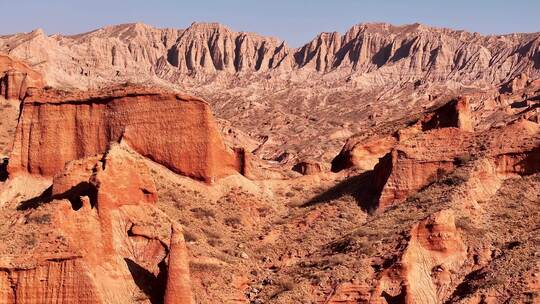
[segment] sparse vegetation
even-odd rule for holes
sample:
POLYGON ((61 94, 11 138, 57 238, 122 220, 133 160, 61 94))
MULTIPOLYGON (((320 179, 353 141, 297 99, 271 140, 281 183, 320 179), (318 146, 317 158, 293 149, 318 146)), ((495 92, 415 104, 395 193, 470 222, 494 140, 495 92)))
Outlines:
POLYGON ((192 212, 193 212, 194 216, 199 219, 215 218, 216 215, 214 211, 209 209, 198 207, 194 208, 189 210, 192 212))
POLYGON ((226 225, 234 228, 237 229, 241 227, 242 222, 240 218, 236 216, 237 217, 230 217, 226 218, 224 222, 225 222, 226 225))
POLYGON ((51 222, 51 215, 49 214, 39 214, 41 215, 30 216, 27 221, 28 223, 45 224, 50 224, 51 222))

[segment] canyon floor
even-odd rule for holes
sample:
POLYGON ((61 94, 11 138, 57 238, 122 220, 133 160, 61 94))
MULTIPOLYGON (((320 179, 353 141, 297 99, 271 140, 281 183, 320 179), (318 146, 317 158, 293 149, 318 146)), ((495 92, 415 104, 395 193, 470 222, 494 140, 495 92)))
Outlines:
POLYGON ((41 30, 0 37, 0 158, 0 303, 253 303, 476 303, 540 303, 540 37, 538 33, 489 36, 421 25, 359 24, 344 34, 324 32, 301 48, 290 48, 280 39, 233 31, 220 24, 195 23, 187 29, 158 29, 142 24, 116 25, 73 36, 47 35, 41 30))

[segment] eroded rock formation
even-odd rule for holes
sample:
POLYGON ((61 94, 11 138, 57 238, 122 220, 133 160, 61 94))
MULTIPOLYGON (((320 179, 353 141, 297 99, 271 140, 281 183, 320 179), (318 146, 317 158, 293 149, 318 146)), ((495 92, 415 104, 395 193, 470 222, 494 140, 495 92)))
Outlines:
POLYGON ((173 46, 167 53, 167 61, 182 73, 196 72, 205 73, 214 73, 219 71, 232 73, 245 71, 249 72, 258 71, 266 71, 280 67, 291 68, 291 59, 287 56, 290 51, 283 41, 260 36, 250 33, 237 33, 220 24, 214 23, 193 23, 189 28, 185 30, 173 46))
MULTIPOLYGON (((270 136, 271 140, 257 153, 261 158, 272 159, 287 151, 300 159, 314 158, 327 163, 336 153, 323 154, 317 142, 332 135, 363 133, 372 124, 377 125, 421 110, 427 103, 474 88, 487 88, 507 83, 524 75, 527 84, 540 76, 538 62, 538 33, 489 36, 416 24, 398 26, 376 23, 355 25, 345 33, 322 33, 300 48, 290 48, 281 40, 250 33, 236 32, 220 24, 196 23, 185 29, 160 29, 140 23, 104 27, 91 32, 71 36, 55 35, 47 36, 42 30, 6 36, 0 38, 0 51, 16 58, 26 60, 42 74, 49 85, 60 88, 75 89, 99 88, 123 82, 142 83, 185 91, 212 101, 216 116, 230 120, 235 126, 260 138, 270 136), (350 125, 346 130, 339 130, 336 122, 350 125), (288 140, 293 134, 298 140, 288 140)), ((327 143, 335 148, 342 147, 343 142, 336 140, 327 143)))
POLYGON ((20 269, 7 267, 3 265, 0 271, 0 302, 7 304, 38 303, 44 303, 62 301, 76 303, 100 303, 101 299, 95 287, 92 279, 88 274, 84 264, 76 257, 53 257, 48 261, 46 260, 30 267, 20 269))
POLYGON ((30 173, 51 176, 61 171, 66 162, 97 154, 103 153, 112 142, 124 141, 141 154, 167 167, 177 173, 209 182, 220 177, 239 171, 236 157, 224 144, 216 126, 210 109, 207 103, 194 97, 163 92, 158 90, 142 88, 122 87, 123 88, 84 93, 64 93, 57 91, 45 90, 36 92, 24 100, 9 166, 10 172, 25 171, 30 173))
POLYGON ((370 138, 364 141, 365 140, 358 141, 358 139, 352 138, 348 140, 340 152, 332 161, 332 171, 337 172, 352 167, 356 167, 363 170, 371 170, 379 162, 379 158, 383 157, 387 153, 398 143, 394 136, 383 136, 385 137, 370 138))
POLYGON ((376 291, 377 296, 385 299, 387 303, 397 300, 401 303, 439 303, 449 296, 456 284, 455 272, 463 265, 467 256, 467 248, 463 242, 459 233, 456 228, 453 210, 443 210, 416 224, 411 230, 407 247, 403 254, 399 263, 383 273, 376 291))
POLYGON ((44 82, 42 78, 41 74, 29 67, 28 65, 21 61, 16 60, 6 55, 0 55, 0 95, 7 99, 23 99, 25 96, 28 88, 40 88, 44 86, 44 82))
MULTIPOLYGON (((163 301, 165 293, 165 282, 170 282, 167 293, 173 293, 181 302, 166 302, 171 303, 191 303, 191 287, 187 267, 189 257, 187 253, 181 229, 170 229, 176 224, 155 207, 156 200, 155 185, 149 177, 149 171, 140 156, 125 147, 114 145, 105 155, 75 161, 65 166, 67 170, 56 175, 50 196, 39 199, 50 201, 45 208, 49 211, 48 223, 53 226, 57 240, 63 240, 64 244, 59 248, 53 248, 54 253, 44 249, 33 254, 22 254, 16 257, 4 256, 0 263, 1 300, 6 304, 58 302, 115 303, 131 303, 137 300, 163 301)), ((45 235, 39 235, 40 243, 44 246, 50 242, 45 235)))
POLYGON ((376 197, 377 207, 384 209, 393 204, 400 203, 412 194, 436 180, 453 171, 457 166, 467 162, 472 158, 486 158, 493 163, 498 175, 503 177, 532 174, 540 170, 538 163, 538 148, 540 144, 540 129, 538 124, 524 120, 519 120, 506 127, 487 131, 477 134, 462 131, 456 128, 437 129, 420 134, 413 138, 399 144, 378 163, 374 170, 374 183, 373 190, 376 197), (475 150, 485 151, 474 155, 475 150))
MULTIPOLYGON (((535 64, 538 53, 539 38, 537 34, 518 34, 502 36, 482 36, 474 33, 434 28, 419 24, 400 26, 381 23, 356 24, 345 33, 322 33, 300 48, 290 48, 284 42, 277 39, 244 32, 235 32, 220 24, 214 23, 194 23, 186 29, 158 29, 138 23, 112 26, 73 36, 47 36, 39 29, 30 33, 7 36, 0 40, 0 50, 18 57, 26 56, 40 64, 39 68, 52 85, 68 85, 74 87, 87 87, 89 82, 99 84, 119 77, 123 80, 145 80, 156 81, 156 76, 174 82, 180 79, 193 79, 197 82, 209 80, 212 74, 230 75, 239 72, 245 73, 264 72, 294 72, 286 78, 303 81, 302 74, 313 72, 317 74, 333 73, 335 79, 344 79, 353 72, 351 79, 360 85, 379 86, 384 84, 423 81, 446 81, 450 79, 463 83, 500 83, 527 71, 529 67, 537 68, 535 64)), ((267 77, 261 77, 261 83, 267 77)))
POLYGON ((193 24, 188 30, 156 29, 138 23, 111 27, 75 36, 46 36, 42 31, 0 37, 0 48, 19 58, 27 58, 55 87, 84 88, 129 80, 204 92, 222 119, 217 127, 206 103, 199 99, 155 89, 129 87, 74 93, 51 90, 28 90, 7 175, 0 182, 0 302, 9 304, 54 302, 127 303, 476 303, 534 302, 538 297, 538 229, 540 173, 540 143, 538 119, 538 34, 488 36, 416 25, 397 27, 380 23, 354 26, 347 34, 325 33, 299 49, 289 48, 281 41, 247 33, 237 33, 217 24, 193 24), (325 165, 353 133, 333 165, 335 171, 356 167, 336 174, 326 172, 325 165), (222 141, 239 148, 230 151, 222 141))
POLYGON ((378 135, 365 138, 357 135, 349 138, 338 155, 332 161, 332 171, 337 172, 351 167, 355 167, 364 170, 372 170, 382 157, 390 151, 399 143, 412 138, 423 131, 428 131, 433 129, 448 128, 457 128, 463 131, 472 132, 474 128, 470 105, 468 97, 459 97, 448 102, 424 115, 418 120, 406 127, 400 129, 389 135, 378 135))
POLYGON ((326 169, 323 164, 319 163, 315 161, 311 161, 307 160, 308 161, 303 161, 299 162, 293 166, 292 170, 300 173, 303 175, 311 175, 318 174, 325 171, 326 169))
POLYGON ((166 289, 164 297, 164 304, 189 304, 193 303, 193 298, 191 288, 189 266, 189 257, 183 234, 181 228, 173 225, 172 227, 170 245, 169 259, 168 264, 166 289))
POLYGON ((438 108, 421 119, 421 126, 423 131, 439 128, 454 127, 464 131, 472 132, 474 129, 474 125, 472 119, 470 103, 468 97, 464 96, 453 100, 438 108))

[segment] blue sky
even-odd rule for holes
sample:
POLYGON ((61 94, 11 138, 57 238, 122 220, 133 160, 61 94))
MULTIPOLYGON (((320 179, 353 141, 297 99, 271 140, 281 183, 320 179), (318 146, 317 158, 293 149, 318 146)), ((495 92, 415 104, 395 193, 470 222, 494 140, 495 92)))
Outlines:
POLYGON ((249 31, 281 38, 293 46, 299 46, 313 38, 318 33, 324 31, 336 31, 343 32, 356 23, 380 21, 401 24, 418 22, 436 26, 440 26, 479 32, 485 34, 497 34, 513 32, 540 32, 540 0, 534 0, 395 0, 355 0, 220 0, 196 0, 184 1, 160 0, 0 0, 0 10, 2 14, 0 21, 0 34, 8 34, 18 32, 26 32, 39 27, 44 29, 47 34, 59 33, 72 34, 92 30, 106 25, 133 22, 142 22, 155 26, 185 28, 194 21, 213 21, 222 23, 238 31, 249 31))

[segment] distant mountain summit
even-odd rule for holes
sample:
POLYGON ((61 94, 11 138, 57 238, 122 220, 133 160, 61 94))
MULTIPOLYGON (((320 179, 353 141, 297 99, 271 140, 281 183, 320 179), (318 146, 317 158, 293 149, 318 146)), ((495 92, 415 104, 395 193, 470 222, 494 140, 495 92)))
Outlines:
POLYGON ((121 83, 128 83, 186 92, 208 100, 217 117, 229 122, 236 129, 230 131, 242 138, 254 138, 258 157, 284 163, 304 159, 329 161, 338 153, 344 139, 352 135, 419 112, 460 95, 481 91, 478 107, 496 108, 502 102, 496 100, 499 90, 514 83, 523 88, 540 77, 540 33, 483 36, 479 34, 415 24, 397 26, 385 23, 366 23, 353 26, 345 33, 321 33, 302 47, 292 48, 283 40, 246 32, 236 32, 218 23, 194 23, 185 29, 160 29, 141 23, 108 26, 78 35, 46 35, 42 30, 0 37, 0 51, 14 59, 26 61, 30 68, 42 74, 45 84, 57 89, 74 90, 98 89, 121 83), (326 146, 320 146, 323 137, 326 146))
POLYGON ((0 51, 16 58, 27 60, 43 73, 48 83, 53 86, 83 88, 100 86, 117 81, 148 82, 165 85, 198 85, 211 82, 220 86, 237 86, 236 75, 251 76, 249 81, 267 81, 271 78, 302 83, 322 80, 337 82, 346 80, 365 89, 411 82, 443 82, 450 81, 465 85, 485 86, 502 83, 522 73, 535 77, 540 74, 540 33, 485 36, 476 33, 431 27, 419 24, 396 26, 385 23, 367 23, 355 25, 344 34, 336 33, 322 33, 300 48, 290 48, 283 40, 244 32, 236 32, 218 23, 194 23, 186 29, 159 29, 140 23, 134 23, 106 27, 90 32, 71 36, 56 35, 46 36, 42 30, 0 37, 0 51))

